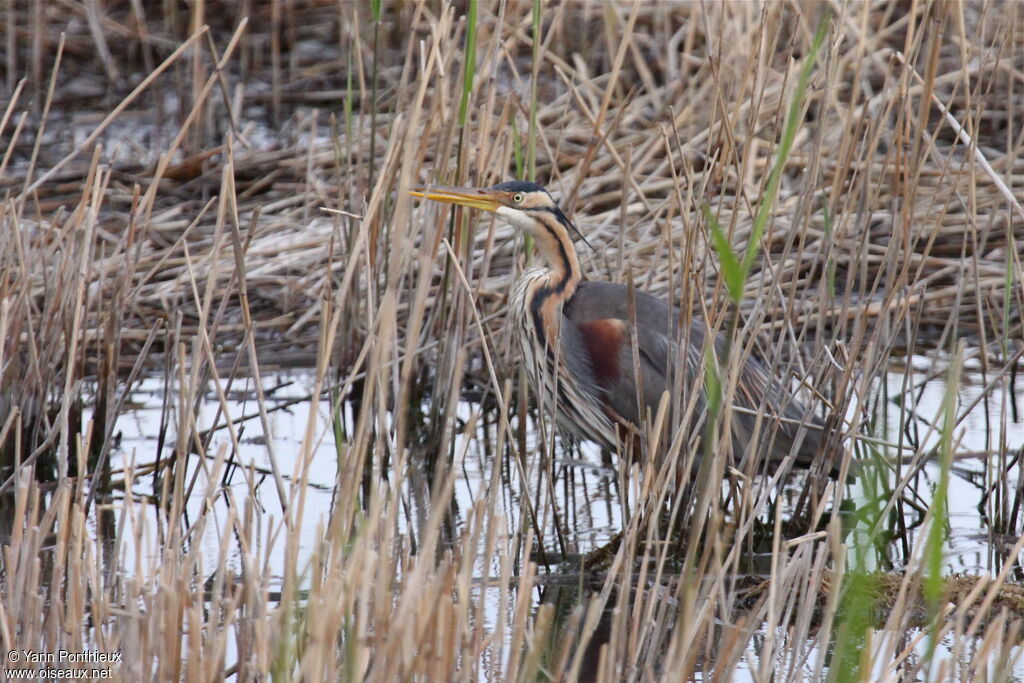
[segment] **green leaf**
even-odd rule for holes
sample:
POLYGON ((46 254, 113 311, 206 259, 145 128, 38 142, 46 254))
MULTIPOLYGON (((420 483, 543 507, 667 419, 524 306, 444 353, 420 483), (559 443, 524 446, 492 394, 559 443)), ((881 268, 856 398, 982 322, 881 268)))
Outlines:
POLYGON ((957 344, 948 373, 946 390, 942 403, 943 423, 940 431, 939 454, 940 473, 930 508, 929 525, 923 555, 924 573, 922 588, 931 619, 926 658, 932 666, 941 633, 942 600, 945 589, 945 580, 942 574, 946 546, 948 542, 947 531, 950 522, 948 498, 949 490, 949 480, 952 464, 954 445, 954 433, 957 422, 956 416, 957 396, 959 392, 963 353, 963 340, 957 344))
POLYGON ((710 229, 714 247, 719 256, 721 271, 724 276, 730 298, 737 303, 742 299, 746 275, 740 263, 727 238, 709 206, 705 203, 702 207, 706 221, 710 229))
POLYGON ((473 89, 475 74, 475 48, 478 0, 470 0, 468 10, 465 50, 465 63, 463 85, 463 89, 460 106, 459 119, 460 126, 465 126, 467 115, 470 95, 473 89))
POLYGON ((821 22, 813 39, 810 51, 806 57, 790 104, 786 122, 766 188, 765 195, 755 217, 750 238, 742 263, 745 280, 755 259, 780 185, 782 172, 792 148, 794 140, 802 118, 804 98, 810 77, 813 72, 817 56, 828 30, 830 15, 828 12, 821 22))
POLYGON ((714 352, 713 342, 710 342, 705 350, 705 375, 704 379, 705 393, 707 399, 708 421, 709 426, 714 424, 721 410, 722 398, 722 384, 719 376, 717 364, 718 360, 714 352))

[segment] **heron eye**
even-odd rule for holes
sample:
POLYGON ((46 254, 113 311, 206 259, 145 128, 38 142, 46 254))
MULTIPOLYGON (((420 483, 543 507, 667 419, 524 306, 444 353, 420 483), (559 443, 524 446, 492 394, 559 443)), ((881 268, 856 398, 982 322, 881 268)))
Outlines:
POLYGON ((524 197, 522 193, 515 193, 512 198, 512 201, 517 204, 523 203, 522 202, 524 198, 524 197))

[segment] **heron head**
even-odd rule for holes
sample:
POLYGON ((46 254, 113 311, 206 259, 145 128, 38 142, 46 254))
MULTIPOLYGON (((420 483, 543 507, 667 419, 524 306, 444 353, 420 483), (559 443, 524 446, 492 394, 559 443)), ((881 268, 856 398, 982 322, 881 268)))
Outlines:
POLYGON ((483 188, 435 186, 410 190, 411 195, 435 201, 484 210, 494 213, 505 222, 538 238, 544 234, 545 224, 550 225, 553 217, 556 223, 568 225, 568 221, 545 188, 537 183, 522 181, 510 181, 483 188))

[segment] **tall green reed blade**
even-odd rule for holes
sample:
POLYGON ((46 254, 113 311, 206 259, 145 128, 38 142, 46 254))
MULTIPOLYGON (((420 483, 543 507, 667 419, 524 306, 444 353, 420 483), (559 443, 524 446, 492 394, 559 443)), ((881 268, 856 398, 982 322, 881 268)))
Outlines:
MULTIPOLYGON (((715 447, 714 430, 717 425, 717 418, 721 411, 722 399, 722 383, 717 359, 714 350, 713 343, 709 343, 705 351, 705 373, 704 382, 708 416, 707 420, 708 436, 704 444, 706 452, 715 447)), ((708 451, 707 461, 712 454, 708 451)))
MULTIPOLYGON (((878 600, 880 575, 878 569, 886 564, 885 547, 879 538, 883 535, 888 470, 885 452, 869 442, 855 445, 858 462, 862 464, 857 480, 863 502, 858 508, 849 534, 850 540, 843 556, 837 558, 837 583, 840 587, 836 624, 832 634, 829 680, 841 683, 852 683, 867 680, 871 667, 864 657, 870 632, 875 623, 878 600)), ((885 409, 889 402, 884 381, 880 390, 880 398, 868 404, 873 406, 866 431, 873 434, 888 434, 890 430, 885 409)))
POLYGON ((465 55, 463 86, 459 114, 459 125, 465 128, 469 101, 475 78, 475 50, 478 0, 470 0, 468 9, 466 41, 465 46, 465 55))
POLYGON ((942 406, 942 423, 939 446, 939 459, 940 471, 930 511, 928 531, 924 551, 924 564, 923 591, 930 619, 930 629, 926 655, 930 672, 935 662, 934 658, 940 635, 941 615, 945 582, 942 572, 949 525, 949 515, 948 494, 953 452, 953 439, 956 422, 956 408, 959 389, 963 351, 963 340, 958 343, 948 373, 947 384, 942 406))
MULTIPOLYGON (((464 156, 463 152, 465 144, 467 119, 470 97, 472 93, 475 79, 475 52, 477 21, 478 0, 469 0, 465 44, 464 75, 459 114, 460 133, 457 154, 457 163, 456 176, 461 180, 464 156)), ((470 239, 470 231, 467 229, 462 232, 461 239, 457 242, 464 254, 468 254, 470 239)))
POLYGON ((724 233, 708 207, 704 206, 704 214, 712 234, 713 245, 718 253, 730 298, 737 304, 741 301, 744 287, 757 254, 780 185, 782 173, 791 150, 801 121, 806 90, 820 49, 828 30, 830 14, 828 12, 819 25, 808 54, 805 58, 790 104, 786 122, 763 198, 754 219, 750 238, 741 261, 737 258, 724 233))
MULTIPOLYGON (((460 128, 456 153, 456 164, 454 184, 463 183, 464 152, 470 97, 473 91, 476 61, 475 56, 476 34, 478 19, 478 0, 469 0, 464 52, 463 83, 459 111, 458 123, 460 128)), ((456 216, 458 212, 452 211, 448 233, 449 242, 458 246, 462 254, 467 254, 470 242, 468 230, 461 231, 461 235, 456 229, 456 216)), ((449 265, 446 261, 442 287, 443 296, 447 300, 450 278, 449 265)))
POLYGON ((877 548, 872 530, 879 526, 884 505, 877 492, 880 488, 875 479, 884 475, 881 462, 884 458, 875 448, 870 447, 871 455, 865 454, 861 461, 866 464, 859 478, 868 502, 858 512, 859 523, 852 533, 852 539, 843 557, 837 559, 837 564, 846 566, 841 576, 841 593, 838 605, 836 625, 833 632, 829 680, 839 683, 852 683, 865 680, 870 671, 864 671, 865 660, 863 654, 868 643, 868 635, 874 625, 879 583, 877 548))
POLYGON ((738 304, 742 298, 746 277, 741 262, 737 257, 717 219, 711 210, 709 205, 705 202, 702 206, 703 212, 711 233, 713 245, 719 257, 721 271, 726 283, 727 290, 731 299, 738 304))
MULTIPOLYGON (((463 182, 463 169, 466 129, 470 96, 472 92, 475 78, 475 50, 478 4, 477 0, 470 0, 468 8, 462 90, 460 104, 458 122, 460 128, 456 152, 456 166, 454 176, 450 182, 454 184, 468 184, 463 182)), ((470 242, 469 230, 458 230, 456 221, 460 211, 451 211, 448 227, 448 239, 450 243, 456 245, 462 254, 468 254, 470 242)), ((451 275, 450 270, 451 264, 446 259, 441 288, 445 324, 447 324, 448 299, 450 291, 451 275)))
POLYGON ((809 52, 805 58, 789 108, 786 122, 766 188, 764 197, 754 218, 750 237, 742 262, 742 275, 745 282, 755 259, 775 200, 777 196, 783 170, 787 161, 803 116, 803 109, 806 90, 816 62, 817 57, 828 31, 831 13, 827 12, 818 27, 809 52))
MULTIPOLYGON (((478 17, 478 0, 469 0, 464 53, 463 83, 458 117, 459 131, 456 153, 456 166, 452 184, 472 184, 463 179, 469 104, 475 80, 475 48, 478 17)), ((470 227, 468 223, 468 211, 452 211, 448 223, 447 234, 449 243, 455 245, 459 256, 467 262, 472 243, 470 227)), ((452 330, 451 317, 460 315, 461 307, 451 305, 451 301, 456 301, 453 286, 452 259, 446 258, 440 289, 440 295, 442 315, 441 325, 443 330, 452 330)), ((441 384, 436 382, 432 390, 435 395, 430 406, 430 422, 435 425, 441 422, 440 412, 445 404, 440 398, 441 384)), ((447 463, 455 462, 455 439, 448 443, 447 463)), ((440 375, 440 368, 452 369, 446 360, 438 364, 440 375)), ((456 342, 445 347, 449 350, 459 346, 456 342)), ((450 359, 443 351, 441 358, 450 359)))
MULTIPOLYGON (((728 359, 735 332, 738 327, 739 304, 769 216, 777 193, 783 168, 790 152, 801 120, 805 93, 817 56, 828 30, 830 12, 821 21, 814 37, 810 51, 806 57, 790 104, 788 116, 763 200, 755 217, 751 236, 742 260, 738 258, 727 237, 708 205, 704 204, 702 209, 711 234, 713 245, 719 257, 721 271, 726 283, 727 292, 734 305, 727 340, 728 345, 722 361, 728 359)), ((705 385, 709 402, 709 427, 718 416, 712 413, 710 404, 712 387, 722 392, 720 377, 713 383, 706 376, 705 385)), ((714 433, 709 431, 709 437, 714 433)))

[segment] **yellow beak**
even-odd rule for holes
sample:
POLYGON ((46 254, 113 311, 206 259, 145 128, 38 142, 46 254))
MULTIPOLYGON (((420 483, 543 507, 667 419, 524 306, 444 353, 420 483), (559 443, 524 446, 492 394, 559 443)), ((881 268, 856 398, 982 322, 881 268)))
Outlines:
POLYGON ((413 196, 435 201, 463 206, 494 212, 502 205, 493 195, 491 190, 487 188, 472 188, 434 186, 426 188, 417 188, 408 192, 413 196))

